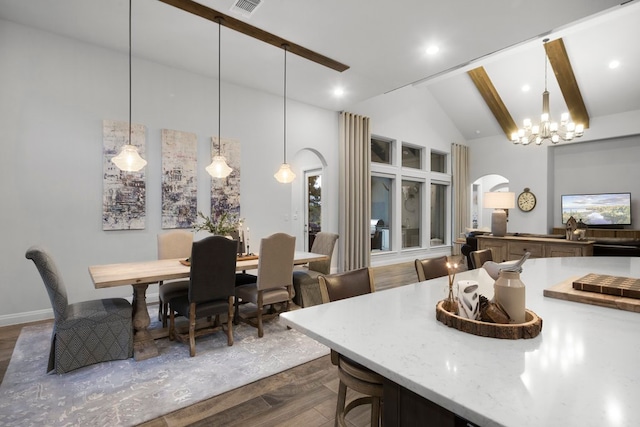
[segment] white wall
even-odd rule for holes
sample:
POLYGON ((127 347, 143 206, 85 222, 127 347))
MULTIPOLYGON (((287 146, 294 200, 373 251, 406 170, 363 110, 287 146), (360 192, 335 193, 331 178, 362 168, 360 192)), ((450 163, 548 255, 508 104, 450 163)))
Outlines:
MULTIPOLYGON (((509 190, 519 194, 526 186, 537 196, 537 204, 533 211, 525 213, 516 208, 509 211, 508 232, 549 233, 554 226, 561 227, 560 204, 560 194, 580 192, 591 192, 590 188, 602 188, 604 192, 613 191, 631 191, 635 207, 640 199, 640 182, 638 175, 640 135, 640 112, 628 112, 619 115, 591 119, 591 128, 585 131, 585 136, 576 142, 553 145, 546 143, 540 146, 530 146, 515 145, 503 137, 477 139, 469 141, 471 163, 469 176, 472 181, 486 174, 499 174, 509 179, 509 190), (582 187, 585 191, 569 190, 582 187)), ((634 228, 640 230, 640 208, 632 208, 634 228)))
MULTIPOLYGON (((0 20, 0 145, 3 151, 0 167, 2 206, 0 220, 3 242, 0 248, 0 286, 3 296, 0 300, 0 325, 50 317, 50 304, 42 282, 33 264, 24 257, 26 249, 33 244, 41 244, 50 249, 65 280, 71 302, 109 296, 129 296, 132 290, 126 287, 95 291, 87 270, 89 265, 152 259, 156 258, 156 235, 161 231, 161 150, 160 131, 164 128, 193 132, 198 135, 198 209, 209 213, 210 179, 204 168, 210 161, 210 136, 217 134, 217 81, 133 57, 133 122, 147 125, 147 229, 128 231, 103 231, 101 222, 102 204, 102 119, 128 120, 128 68, 127 55, 85 43, 0 20)), ((295 233, 291 212, 296 187, 277 183, 273 176, 282 161, 282 98, 222 82, 222 137, 240 140, 242 148, 241 214, 251 228, 253 245, 262 237, 278 231, 295 233)), ((288 132, 289 162, 306 147, 317 151, 326 161, 326 176, 337 176, 338 113, 288 100, 288 132)), ((337 231, 337 182, 327 182, 326 231, 337 231)), ((148 293, 158 292, 152 286, 148 293)))

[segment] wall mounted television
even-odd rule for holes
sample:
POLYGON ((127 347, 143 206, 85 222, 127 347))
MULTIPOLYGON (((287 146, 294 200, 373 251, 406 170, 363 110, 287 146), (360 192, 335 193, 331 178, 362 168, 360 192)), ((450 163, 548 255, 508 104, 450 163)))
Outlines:
POLYGON ((586 225, 591 226, 613 227, 627 225, 631 225, 631 193, 600 193, 598 194, 570 194, 561 196, 562 222, 565 225, 567 221, 572 215, 576 220, 582 220, 586 225))

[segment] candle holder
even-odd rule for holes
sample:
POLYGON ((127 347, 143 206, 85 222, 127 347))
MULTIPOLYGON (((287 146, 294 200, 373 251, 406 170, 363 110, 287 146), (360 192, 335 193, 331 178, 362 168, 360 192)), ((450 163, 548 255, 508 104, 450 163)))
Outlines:
POLYGON ((458 263, 453 263, 447 262, 446 265, 448 272, 449 287, 448 298, 444 301, 443 308, 448 312, 456 314, 458 313, 458 304, 455 299, 453 289, 453 285, 455 278, 456 271, 458 267, 458 263))

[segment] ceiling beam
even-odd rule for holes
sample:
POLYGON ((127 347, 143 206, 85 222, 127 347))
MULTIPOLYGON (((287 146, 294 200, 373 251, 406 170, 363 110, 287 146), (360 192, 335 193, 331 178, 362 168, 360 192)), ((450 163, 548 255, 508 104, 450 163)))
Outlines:
POLYGON ((282 49, 285 44, 288 51, 314 62, 340 72, 347 70, 349 66, 322 55, 282 38, 215 10, 191 0, 158 0, 164 3, 214 22, 218 22, 222 25, 229 28, 282 49))
POLYGON ((518 132, 518 127, 507 109, 488 75, 483 67, 479 67, 466 72, 470 77, 501 127, 506 136, 510 141, 512 133, 518 132))
POLYGON ((589 116, 579 88, 562 38, 556 40, 544 43, 545 51, 554 72, 555 76, 564 98, 572 121, 577 124, 582 123, 585 129, 589 127, 589 116))

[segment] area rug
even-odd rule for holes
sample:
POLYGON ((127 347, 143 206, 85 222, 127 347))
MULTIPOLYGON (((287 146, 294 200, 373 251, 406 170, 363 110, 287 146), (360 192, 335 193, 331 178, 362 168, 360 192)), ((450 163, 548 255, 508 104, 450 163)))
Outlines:
POLYGON ((294 330, 290 330, 276 320, 265 322, 264 337, 259 339, 255 328, 242 324, 234 327, 234 345, 227 347, 226 334, 222 332, 196 338, 196 357, 189 357, 188 345, 166 339, 156 340, 161 356, 138 362, 132 359, 102 363, 82 368, 63 375, 46 374, 52 324, 25 327, 18 339, 8 368, 0 387, 0 426, 132 426, 318 358, 329 353, 328 348, 294 330))

